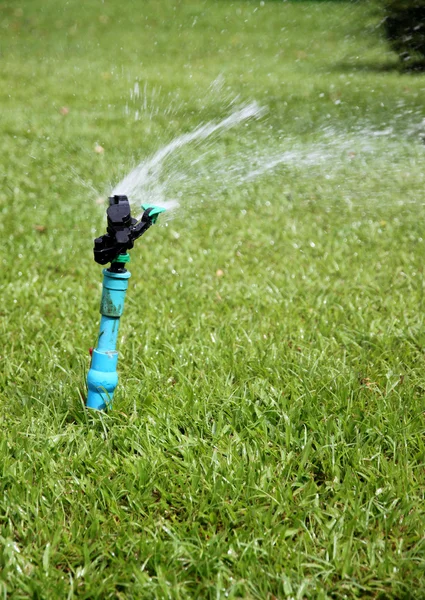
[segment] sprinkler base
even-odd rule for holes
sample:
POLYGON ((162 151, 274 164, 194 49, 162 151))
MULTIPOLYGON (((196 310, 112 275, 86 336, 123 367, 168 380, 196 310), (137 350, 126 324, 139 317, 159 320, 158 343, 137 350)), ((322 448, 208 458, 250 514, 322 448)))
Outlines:
POLYGON ((88 392, 86 407, 98 410, 104 410, 112 407, 113 395, 118 383, 117 365, 118 359, 118 352, 114 350, 106 351, 100 351, 96 349, 93 351, 91 365, 87 378, 88 392))

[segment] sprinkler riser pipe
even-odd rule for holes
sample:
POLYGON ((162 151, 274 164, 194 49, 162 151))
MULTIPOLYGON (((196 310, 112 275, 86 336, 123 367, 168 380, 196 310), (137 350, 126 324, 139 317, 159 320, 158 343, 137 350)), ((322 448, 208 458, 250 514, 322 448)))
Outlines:
POLYGON ((87 379, 88 393, 86 405, 89 409, 104 410, 112 407, 113 395, 118 383, 118 375, 117 371, 118 353, 116 349, 120 318, 123 313, 126 293, 128 286, 128 280, 131 275, 128 271, 120 272, 113 272, 103 269, 103 284, 100 311, 102 315, 100 325, 98 342, 97 346, 93 351, 91 364, 87 379))

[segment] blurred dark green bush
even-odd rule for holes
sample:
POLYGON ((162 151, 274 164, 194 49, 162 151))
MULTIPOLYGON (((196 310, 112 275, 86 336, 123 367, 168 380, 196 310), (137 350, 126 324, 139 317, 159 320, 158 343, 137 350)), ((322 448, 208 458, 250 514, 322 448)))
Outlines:
POLYGON ((384 25, 387 37, 393 50, 398 53, 399 57, 407 67, 418 67, 425 68, 425 0, 384 0, 385 12, 385 16, 384 25))

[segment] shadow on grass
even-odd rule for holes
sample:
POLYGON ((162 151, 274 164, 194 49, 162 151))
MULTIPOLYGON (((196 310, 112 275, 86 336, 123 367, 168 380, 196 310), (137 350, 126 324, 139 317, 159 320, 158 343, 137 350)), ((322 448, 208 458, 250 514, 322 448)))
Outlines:
MULTIPOLYGON (((313 4, 320 3, 324 4, 328 3, 354 4, 363 4, 368 0, 263 0, 266 4, 270 3, 291 4, 313 4)), ((252 3, 258 4, 257 0, 245 0, 249 3, 254 4, 252 3)), ((224 1, 228 0, 221 0, 224 1)))
POLYGON ((349 72, 361 72, 380 73, 397 72, 402 75, 404 74, 411 75, 425 75, 425 63, 421 62, 413 63, 407 66, 402 65, 396 62, 392 63, 384 63, 362 62, 351 63, 345 62, 347 63, 337 63, 334 68, 334 70, 346 73, 349 72))
POLYGON ((288 4, 321 3, 325 4, 326 3, 330 3, 353 4, 363 4, 367 0, 265 0, 265 3, 279 3, 283 4, 284 3, 288 4))
POLYGON ((367 0, 265 0, 266 3, 272 2, 277 3, 298 4, 296 3, 337 3, 356 4, 363 3, 367 0))

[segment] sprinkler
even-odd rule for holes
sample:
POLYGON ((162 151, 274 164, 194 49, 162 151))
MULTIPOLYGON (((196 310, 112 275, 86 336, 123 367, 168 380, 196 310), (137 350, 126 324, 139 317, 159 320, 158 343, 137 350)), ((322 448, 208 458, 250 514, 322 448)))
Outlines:
POLYGON ((120 318, 123 314, 124 304, 129 279, 131 275, 126 266, 130 259, 128 251, 134 247, 134 242, 148 230, 151 225, 155 223, 160 213, 165 211, 164 208, 142 205, 143 213, 139 221, 131 216, 131 210, 127 195, 116 195, 109 198, 109 206, 107 210, 107 233, 94 240, 94 260, 103 266, 110 262, 109 268, 103 270, 103 284, 100 308, 101 318, 97 347, 91 351, 91 363, 87 378, 88 394, 86 404, 88 408, 102 410, 112 407, 113 395, 118 382, 117 366, 118 354, 116 347, 120 318))

